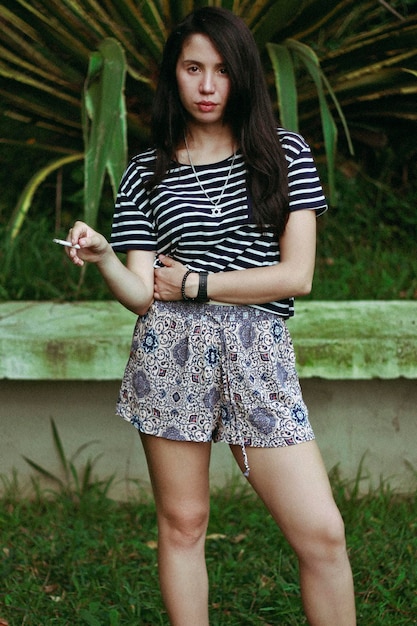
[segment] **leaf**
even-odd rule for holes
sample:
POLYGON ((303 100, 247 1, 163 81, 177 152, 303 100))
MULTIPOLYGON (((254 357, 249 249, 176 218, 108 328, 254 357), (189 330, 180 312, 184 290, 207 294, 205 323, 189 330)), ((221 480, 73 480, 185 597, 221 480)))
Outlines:
POLYGON ((298 133, 297 93, 294 64, 294 58, 300 61, 304 66, 315 84, 318 99, 328 167, 329 186, 331 203, 335 201, 335 158, 337 146, 337 129, 334 119, 327 102, 324 86, 330 94, 344 126, 346 135, 352 151, 349 133, 343 113, 329 82, 321 70, 319 61, 315 53, 310 47, 295 40, 287 39, 281 45, 268 43, 267 48, 273 65, 281 120, 283 126, 298 133))
POLYGON ((24 460, 34 469, 45 477, 50 479, 55 482, 62 488, 64 488, 64 484, 62 480, 61 480, 50 472, 25 456, 23 456, 24 460))
POLYGON ((72 463, 69 463, 69 471, 67 481, 68 485, 69 483, 69 476, 73 476, 72 477, 75 493, 79 496, 81 495, 80 484, 80 483, 77 471, 75 467, 72 463))
POLYGON ((109 614, 110 626, 119 626, 121 622, 120 621, 120 615, 116 608, 111 608, 109 612, 109 614))
POLYGON ((102 42, 97 53, 91 56, 84 92, 83 105, 83 124, 85 151, 84 171, 85 183, 84 217, 93 228, 96 223, 100 199, 106 170, 109 171, 114 195, 126 165, 127 146, 126 133, 126 114, 124 100, 124 84, 126 69, 126 64, 123 49, 116 40, 109 38, 102 42))
POLYGON ((267 43, 267 50, 271 60, 274 71, 280 117, 281 122, 284 127, 295 132, 299 131, 298 118, 297 93, 294 65, 290 52, 287 46, 280 44, 267 43))
POLYGON ((79 446, 76 450, 71 457, 70 462, 74 462, 77 457, 87 448, 94 444, 100 443, 99 442, 99 440, 91 440, 89 441, 84 443, 79 446))
POLYGON ((267 42, 270 42, 274 35, 294 20, 303 7, 303 3, 298 0, 276 0, 268 3, 264 2, 258 2, 252 3, 248 11, 247 21, 250 26, 257 44, 261 50, 266 46, 267 42))
POLYGON ((92 474, 93 464, 90 459, 88 459, 84 468, 84 469, 81 486, 81 491, 80 495, 86 492, 92 483, 92 474))
POLYGON ((8 224, 7 230, 10 239, 14 240, 18 234, 31 205, 35 193, 40 185, 45 179, 50 174, 64 165, 82 159, 84 154, 73 154, 58 159, 51 162, 46 166, 37 172, 28 182, 19 198, 8 224))
MULTIPOLYGON (((290 29, 285 29, 284 38, 289 36, 288 30, 291 30, 293 36, 296 32, 298 41, 306 38, 324 27, 328 23, 339 24, 344 14, 351 14, 354 0, 308 0, 303 3, 298 14, 293 21, 290 29)), ((364 11, 365 2, 361 2, 361 10, 364 11)))
POLYGON ((53 418, 51 418, 51 425, 54 445, 58 453, 59 458, 63 469, 67 478, 68 478, 69 467, 64 450, 63 445, 56 426, 55 422, 53 418))
POLYGON ((213 533, 206 536, 206 540, 212 540, 227 539, 227 535, 219 533, 213 533))
POLYGON ((79 616, 83 621, 84 622, 90 626, 102 626, 102 622, 90 612, 82 608, 79 612, 79 616))
POLYGON ((328 105, 323 87, 323 78, 318 59, 313 50, 307 46, 298 42, 292 40, 287 42, 289 46, 297 55, 297 57, 301 59, 315 84, 319 101, 320 111, 328 169, 330 200, 333 204, 335 201, 335 159, 337 144, 337 128, 335 122, 328 105))

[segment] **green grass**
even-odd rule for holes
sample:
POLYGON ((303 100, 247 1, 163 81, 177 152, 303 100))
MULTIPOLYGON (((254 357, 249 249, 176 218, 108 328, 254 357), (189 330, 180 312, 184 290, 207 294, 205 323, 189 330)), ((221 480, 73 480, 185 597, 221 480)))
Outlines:
POLYGON ((318 219, 317 259, 313 291, 310 298, 318 300, 380 300, 405 299, 412 300, 417 298, 417 259, 414 253, 417 227, 417 214, 415 209, 417 200, 417 189, 411 189, 400 191, 391 185, 386 185, 358 177, 350 180, 339 175, 339 203, 318 219))
MULTIPOLYGON (((88 625, 93 626, 155 626, 168 624, 158 591, 156 556, 156 534, 154 504, 145 496, 126 503, 117 503, 107 498, 104 488, 93 482, 77 495, 64 490, 47 494, 39 490, 31 501, 21 497, 16 486, 9 484, 1 503, 0 523, 1 535, 1 565, 0 618, 10 626, 88 625)), ((259 501, 246 488, 231 486, 213 493, 206 552, 211 586, 210 615, 213 626, 249 625, 298 626, 306 623, 301 609, 296 562, 290 549, 259 501)), ((348 488, 334 471, 331 477, 336 499, 344 517, 357 595, 358 623, 363 626, 417 625, 417 499, 414 494, 403 498, 384 486, 360 498, 355 486, 348 488)))

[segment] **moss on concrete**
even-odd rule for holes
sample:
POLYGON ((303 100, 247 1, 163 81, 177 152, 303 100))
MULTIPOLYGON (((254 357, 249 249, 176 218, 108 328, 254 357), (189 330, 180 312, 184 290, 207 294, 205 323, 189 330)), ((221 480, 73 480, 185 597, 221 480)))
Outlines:
MULTIPOLYGON (((28 380, 117 380, 121 378, 128 355, 135 317, 116 302, 98 302, 66 303, 42 302, 0 302, 0 378, 28 380)), ((296 350, 298 369, 301 378, 320 377, 326 379, 417 378, 417 303, 406 301, 366 301, 330 302, 298 301, 296 307, 296 316, 288 322, 296 350)))
POLYGON ((136 317, 115 302, 93 302, 73 303, 33 302, 19 303, 8 302, 0 305, 0 350, 1 354, 0 371, 0 378, 36 380, 113 380, 120 379, 129 353, 129 345, 136 317))
POLYGON ((303 378, 317 376, 329 379, 366 379, 377 378, 394 379, 400 377, 417 378, 417 303, 410 301, 350 301, 348 302, 298 302, 294 319, 290 321, 289 325, 295 344, 300 374, 303 378))

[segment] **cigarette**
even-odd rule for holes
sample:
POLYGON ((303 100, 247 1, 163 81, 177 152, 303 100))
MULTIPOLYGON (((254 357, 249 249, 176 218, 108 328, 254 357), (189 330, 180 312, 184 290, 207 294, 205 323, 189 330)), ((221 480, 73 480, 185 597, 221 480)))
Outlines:
POLYGON ((55 243, 63 246, 70 247, 78 249, 80 249, 80 246, 77 244, 73 245, 71 242, 64 240, 54 238, 53 241, 55 243))

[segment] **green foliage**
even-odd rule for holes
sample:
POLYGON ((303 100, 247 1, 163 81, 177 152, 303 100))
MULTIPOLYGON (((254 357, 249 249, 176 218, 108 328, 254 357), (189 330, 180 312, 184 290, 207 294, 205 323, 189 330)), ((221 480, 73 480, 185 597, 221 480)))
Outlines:
POLYGON ((346 164, 345 173, 338 172, 336 205, 318 219, 318 236, 317 259, 313 291, 309 298, 319 300, 368 300, 417 299, 417 259, 413 253, 417 219, 415 208, 417 197, 417 189, 414 185, 408 188, 400 187, 395 168, 395 156, 384 150, 375 166, 381 181, 375 181, 354 166, 350 169, 346 164), (389 177, 384 183, 384 175, 389 177))
MULTIPOLYGON (((71 458, 67 458, 62 441, 55 423, 51 418, 51 425, 53 441, 61 466, 61 476, 52 473, 51 471, 28 458, 24 457, 27 463, 39 474, 45 479, 52 483, 61 494, 81 502, 86 495, 91 495, 93 491, 104 496, 107 494, 113 479, 111 478, 103 482, 97 482, 93 476, 93 469, 98 457, 93 460, 89 459, 81 469, 77 469, 75 465, 75 461, 80 454, 94 442, 88 442, 80 446, 74 453, 71 458)), ((34 482, 36 491, 38 486, 34 482)))
POLYGON ((320 114, 323 131, 325 150, 327 159, 330 200, 333 205, 335 198, 335 163, 337 144, 337 127, 327 101, 326 91, 330 94, 344 127, 351 153, 353 154, 353 149, 343 113, 328 80, 321 70, 318 58, 311 48, 295 40, 288 39, 281 44, 268 43, 267 48, 275 73, 275 81, 277 88, 278 100, 280 108, 280 117, 283 126, 299 133, 299 123, 297 101, 297 93, 295 71, 295 61, 300 61, 305 67, 316 87, 320 109, 320 114))
MULTIPOLYGON (((39 491, 32 501, 21 498, 15 481, 1 498, 0 523, 2 541, 0 617, 13 625, 57 624, 147 626, 167 625, 168 621, 159 595, 156 550, 157 540, 154 504, 145 496, 127 503, 116 503, 103 495, 92 498, 85 494, 82 504, 62 493, 46 494, 39 491)), ((261 503, 248 488, 238 483, 214 492, 211 499, 211 515, 206 548, 210 586, 210 618, 213 625, 220 626, 281 624, 299 626, 306 623, 301 606, 296 560, 290 548, 261 503)), ((331 472, 331 481, 337 502, 345 521, 348 544, 356 588, 358 623, 382 626, 409 626, 415 622, 417 575, 415 564, 417 520, 417 500, 415 492, 406 497, 394 493, 385 484, 366 494, 358 494, 361 471, 353 484, 344 482, 336 469, 331 472)))
MULTIPOLYGON (((125 53, 127 66, 126 99, 130 152, 147 143, 150 106, 156 82, 158 64, 167 33, 175 22, 194 7, 211 3, 189 1, 180 3, 174 0, 133 3, 128 0, 112 0, 103 5, 93 0, 35 0, 29 4, 26 0, 3 0, 0 9, 3 31, 3 44, 0 50, 0 93, 3 97, 2 114, 7 123, 0 124, 3 142, 20 141, 22 147, 37 146, 49 151, 66 150, 73 153, 82 151, 81 92, 91 54, 97 50, 104 39, 111 37, 118 41, 125 53)), ((264 0, 257 2, 223 0, 215 3, 230 8, 243 17, 253 32, 263 54, 268 43, 289 47, 292 69, 297 75, 297 96, 299 108, 300 129, 317 148, 322 142, 320 111, 324 111, 323 97, 317 98, 317 84, 332 97, 331 107, 335 109, 335 96, 339 101, 349 129, 352 122, 358 128, 355 137, 359 142, 367 139, 361 129, 372 126, 376 134, 385 133, 394 119, 403 121, 406 127, 416 122, 414 101, 416 93, 417 23, 415 0, 391 2, 392 6, 375 0, 358 3, 353 0, 328 1, 318 0, 264 0), (295 46, 302 44, 315 51, 314 63, 320 59, 320 83, 298 64, 299 54, 294 56, 295 46)), ((283 101, 278 103, 281 111, 287 107, 283 101)), ((339 124, 344 121, 338 112, 339 124)))
POLYGON ((47 176, 67 164, 84 159, 84 219, 94 228, 97 223, 97 216, 101 199, 105 172, 108 171, 115 199, 118 186, 127 162, 127 144, 126 115, 124 97, 124 85, 126 66, 123 49, 117 41, 107 37, 100 45, 97 52, 91 54, 87 76, 84 87, 82 105, 82 125, 84 144, 84 152, 61 157, 46 165, 33 175, 23 190, 9 221, 7 231, 8 239, 13 242, 25 219, 37 190, 47 176))
MULTIPOLYGON (((371 28, 365 32, 350 33, 342 46, 335 45, 324 54, 319 54, 323 71, 327 75, 331 75, 332 87, 344 112, 357 153, 365 146, 374 150, 385 146, 397 150, 398 160, 404 163, 411 163, 416 150, 415 146, 417 114, 415 104, 417 89, 416 75, 417 63, 416 47, 417 15, 412 13, 404 20, 375 24, 371 17, 374 12, 373 3, 363 3, 364 7, 368 6, 368 18, 371 28)), ((302 105, 303 116, 311 115, 308 98, 302 105)), ((332 28, 328 34, 331 39, 336 38, 336 33, 332 28)))
POLYGON ((70 163, 80 160, 84 158, 84 153, 60 157, 38 170, 27 183, 24 188, 13 211, 8 224, 7 232, 9 241, 13 241, 18 234, 26 218, 28 212, 32 204, 34 196, 39 187, 50 174, 70 163))
MULTIPOLYGON (((107 195, 100 195, 105 170, 109 173, 113 194, 126 161, 126 135, 130 154, 147 145, 150 111, 163 44, 170 27, 195 7, 211 3, 198 0, 133 3, 129 0, 110 0, 104 4, 93 0, 0 0, 2 39, 0 46, 0 142, 3 148, 0 158, 4 191, 0 200, 0 236, 3 242, 0 297, 22 297, 23 292, 42 297, 47 292, 70 298, 83 293, 83 285, 72 279, 64 290, 44 277, 17 287, 16 267, 26 267, 27 243, 44 235, 33 233, 49 220, 56 204, 54 224, 47 236, 64 235, 66 226, 84 213, 93 225, 106 207, 107 195), (62 194, 56 185, 56 199, 50 202, 51 172, 67 187, 77 169, 76 163, 85 153, 85 170, 77 189, 72 188, 70 194, 62 194), (25 159, 29 165, 27 178, 15 176, 15 171, 25 159), (34 214, 31 233, 26 227, 29 206, 34 214), (29 180, 13 213, 11 209, 25 182, 29 180), (8 187, 12 180, 16 187, 15 197, 8 187), (16 235, 25 225, 25 239, 16 235)), ((349 224, 345 224, 338 198, 346 189, 337 186, 342 177, 333 175, 353 146, 357 166, 368 176, 376 155, 383 148, 396 153, 395 171, 411 169, 416 160, 417 30, 417 0, 367 0, 358 4, 355 0, 264 0, 255 3, 244 0, 215 1, 242 16, 252 30, 264 59, 273 98, 278 94, 277 108, 286 126, 300 130, 310 143, 319 163, 327 156, 328 190, 335 212, 348 238, 349 224)), ((415 296, 415 281, 409 278, 414 259, 396 280, 392 268, 386 267, 385 283, 358 286, 357 274, 367 276, 363 269, 369 262, 358 249, 358 261, 349 264, 340 257, 343 246, 326 254, 324 259, 338 259, 335 265, 319 259, 318 272, 325 271, 324 283, 331 294, 340 294, 340 285, 334 288, 332 269, 350 277, 342 292, 350 298, 360 293, 415 296)), ((49 253, 34 249, 31 256, 49 264, 49 253)), ((396 264, 400 253, 390 235, 386 235, 396 264)), ((386 255, 381 265, 389 264, 388 252, 371 238, 371 242, 386 255)), ((379 203, 381 214, 385 218, 385 208, 379 203)), ((371 174, 378 184, 380 174, 371 174)), ((347 251, 352 253, 352 238, 347 251)), ((345 211, 352 217, 349 205, 345 211)))
POLYGON ((124 85, 126 66, 124 51, 116 40, 107 37, 100 45, 97 52, 91 55, 86 83, 84 88, 83 109, 83 131, 85 151, 84 164, 84 184, 85 188, 84 207, 84 220, 94 228, 97 223, 97 216, 101 199, 105 172, 108 171, 115 199, 119 184, 127 163, 127 141, 126 118, 124 95, 124 85))

